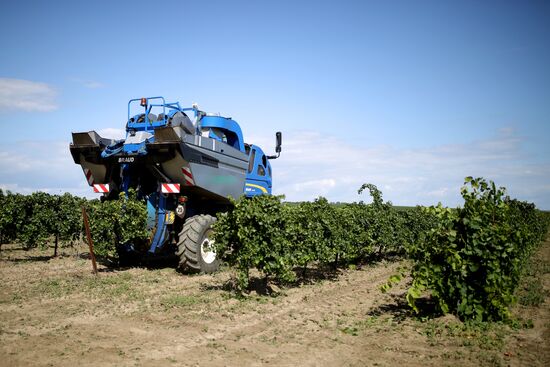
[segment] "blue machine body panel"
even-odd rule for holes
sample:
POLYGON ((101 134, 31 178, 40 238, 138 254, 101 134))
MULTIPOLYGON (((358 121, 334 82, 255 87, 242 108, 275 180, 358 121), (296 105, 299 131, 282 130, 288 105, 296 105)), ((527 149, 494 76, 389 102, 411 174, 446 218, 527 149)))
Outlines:
POLYGON ((170 213, 166 210, 167 199, 165 194, 160 194, 158 197, 158 204, 156 214, 157 221, 156 226, 156 230, 150 247, 149 252, 154 254, 157 250, 157 248, 161 248, 165 243, 165 240, 167 237, 166 215, 170 213))
POLYGON ((249 159, 250 159, 245 182, 244 193, 247 197, 251 197, 266 194, 271 194, 272 188, 272 169, 269 160, 261 148, 255 145, 250 145, 249 159))
MULTIPOLYGON (((242 152, 246 152, 245 151, 244 141, 242 131, 238 123, 230 118, 219 116, 211 116, 207 115, 207 116, 202 117, 200 124, 200 129, 211 128, 221 130, 225 136, 227 144, 242 152)), ((212 134, 208 137, 222 141, 222 139, 214 134, 212 134)))

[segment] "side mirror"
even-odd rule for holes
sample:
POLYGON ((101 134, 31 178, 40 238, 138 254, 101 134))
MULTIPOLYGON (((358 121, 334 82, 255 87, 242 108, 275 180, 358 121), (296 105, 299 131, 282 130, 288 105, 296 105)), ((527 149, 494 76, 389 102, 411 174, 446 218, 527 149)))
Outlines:
POLYGON ((275 150, 277 154, 278 155, 268 156, 266 157, 269 159, 275 159, 279 157, 280 156, 282 141, 282 133, 280 132, 276 132, 276 145, 275 150))

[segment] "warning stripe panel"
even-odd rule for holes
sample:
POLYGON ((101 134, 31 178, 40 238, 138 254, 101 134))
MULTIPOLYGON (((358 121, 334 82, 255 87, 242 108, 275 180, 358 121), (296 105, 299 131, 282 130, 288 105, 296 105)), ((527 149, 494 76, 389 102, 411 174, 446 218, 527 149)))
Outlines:
POLYGON ((182 167, 182 171, 186 185, 190 186, 194 186, 195 184, 191 170, 189 167, 182 167))
POLYGON ((87 168, 83 168, 83 170, 89 185, 92 186, 94 185, 94 178, 93 178, 91 170, 87 168))
POLYGON ((164 193, 179 193, 180 191, 180 184, 166 183, 162 183, 161 186, 161 192, 164 193))
POLYGON ((97 193, 108 193, 109 191, 109 184, 94 184, 93 187, 94 192, 97 193))

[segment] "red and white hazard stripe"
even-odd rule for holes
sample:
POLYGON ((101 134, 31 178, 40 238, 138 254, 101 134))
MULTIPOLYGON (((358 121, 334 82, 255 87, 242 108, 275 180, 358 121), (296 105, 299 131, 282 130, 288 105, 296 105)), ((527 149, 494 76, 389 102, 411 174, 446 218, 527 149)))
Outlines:
POLYGON ((109 184, 94 184, 93 187, 94 192, 97 193, 108 193, 109 191, 109 184))
POLYGON ((83 168, 83 170, 89 185, 92 186, 94 185, 94 178, 93 178, 91 170, 87 168, 83 168))
POLYGON ((182 167, 182 171, 185 182, 186 185, 190 186, 194 186, 195 184, 191 170, 189 167, 182 167))
POLYGON ((180 191, 180 184, 166 183, 162 183, 161 186, 161 192, 164 193, 179 193, 180 191))

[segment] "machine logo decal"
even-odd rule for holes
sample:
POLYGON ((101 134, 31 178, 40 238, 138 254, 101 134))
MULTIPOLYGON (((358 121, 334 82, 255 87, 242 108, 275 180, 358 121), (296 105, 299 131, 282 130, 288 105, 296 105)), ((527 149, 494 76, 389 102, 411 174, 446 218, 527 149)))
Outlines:
POLYGON ((118 157, 118 162, 121 163, 132 163, 136 160, 135 159, 134 157, 120 157, 119 159, 118 157))
POLYGON ((175 220, 175 213, 173 211, 169 211, 164 215, 166 215, 165 220, 166 224, 173 224, 175 220))
MULTIPOLYGON (((254 184, 248 183, 246 183, 245 186, 248 186, 254 188, 260 189, 263 193, 268 194, 267 189, 262 186, 254 184)), ((247 193, 249 190, 247 187, 246 189, 247 193)), ((251 188, 250 190, 252 190, 251 188)))

